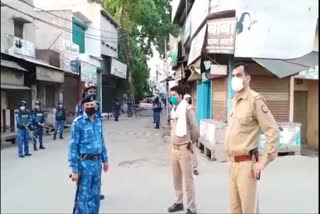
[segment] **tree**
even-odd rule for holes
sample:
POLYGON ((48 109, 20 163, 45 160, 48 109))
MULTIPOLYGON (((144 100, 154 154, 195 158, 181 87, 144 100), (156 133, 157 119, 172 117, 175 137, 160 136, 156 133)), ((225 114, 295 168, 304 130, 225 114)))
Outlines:
POLYGON ((104 0, 104 6, 114 17, 119 23, 121 27, 120 30, 119 58, 122 60, 126 61, 128 68, 128 86, 130 94, 138 100, 141 99, 145 91, 150 92, 149 84, 147 80, 149 76, 149 70, 147 64, 147 59, 153 55, 151 47, 152 43, 159 52, 162 57, 165 57, 164 46, 164 42, 168 42, 168 37, 169 33, 176 35, 178 31, 178 28, 170 23, 170 13, 171 9, 169 0, 104 0))

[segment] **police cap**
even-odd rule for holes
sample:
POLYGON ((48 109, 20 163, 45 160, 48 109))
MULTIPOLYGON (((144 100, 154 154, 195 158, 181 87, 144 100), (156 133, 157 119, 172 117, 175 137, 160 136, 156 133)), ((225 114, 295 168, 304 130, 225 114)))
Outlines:
POLYGON ((96 100, 96 95, 94 94, 90 94, 86 96, 81 100, 81 104, 88 103, 86 102, 91 102, 95 100, 96 100))
POLYGON ((21 102, 20 100, 19 107, 22 106, 26 106, 27 104, 25 100, 22 100, 21 102))
POLYGON ((96 86, 93 82, 89 81, 85 83, 84 93, 85 92, 89 90, 87 89, 94 88, 96 89, 96 86))

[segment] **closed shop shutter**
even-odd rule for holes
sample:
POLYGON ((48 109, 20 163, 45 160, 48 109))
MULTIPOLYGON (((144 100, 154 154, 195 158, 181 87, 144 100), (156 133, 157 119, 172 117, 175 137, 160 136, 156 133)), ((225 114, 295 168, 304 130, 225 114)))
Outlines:
POLYGON ((250 85, 253 90, 260 94, 266 99, 268 106, 275 118, 277 122, 283 122, 288 121, 289 117, 289 85, 290 79, 288 78, 279 79, 279 78, 272 76, 254 76, 253 74, 250 85))
POLYGON ((77 90, 77 83, 78 79, 75 77, 66 75, 65 77, 65 81, 63 85, 63 93, 64 105, 66 109, 66 113, 68 118, 68 123, 70 120, 72 121, 75 114, 75 112, 76 104, 78 103, 77 96, 78 95, 77 90))
POLYGON ((227 78, 218 78, 220 79, 216 79, 212 80, 212 103, 212 111, 213 119, 221 121, 225 121, 226 120, 227 110, 227 78))

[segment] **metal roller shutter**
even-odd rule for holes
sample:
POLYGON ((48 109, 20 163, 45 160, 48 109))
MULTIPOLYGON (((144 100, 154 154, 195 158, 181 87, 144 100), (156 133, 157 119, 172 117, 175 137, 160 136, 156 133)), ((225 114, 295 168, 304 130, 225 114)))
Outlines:
POLYGON ((226 120, 227 112, 227 78, 218 78, 220 79, 216 79, 212 80, 212 103, 212 109, 213 119, 221 121, 225 121, 226 120))
POLYGON ((256 76, 252 75, 251 82, 250 84, 251 88, 263 96, 266 100, 269 108, 273 114, 277 122, 283 122, 288 121, 289 117, 289 82, 290 82, 289 78, 280 79, 276 77, 270 76, 256 76))
POLYGON ((75 113, 76 105, 78 101, 77 83, 78 79, 76 77, 70 76, 65 75, 65 81, 63 85, 63 93, 64 105, 66 109, 67 121, 69 123, 71 123, 73 121, 75 113))

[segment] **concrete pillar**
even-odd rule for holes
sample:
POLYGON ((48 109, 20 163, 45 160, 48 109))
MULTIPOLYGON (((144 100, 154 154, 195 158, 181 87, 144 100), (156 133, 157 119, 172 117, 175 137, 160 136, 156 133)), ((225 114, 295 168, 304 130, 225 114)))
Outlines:
POLYGON ((33 84, 31 87, 32 92, 31 93, 31 106, 32 110, 34 108, 34 104, 37 99, 38 95, 37 86, 37 84, 33 84))
POLYGON ((290 89, 289 94, 289 122, 293 122, 294 116, 294 91, 295 79, 292 75, 290 78, 289 91, 290 89))
POLYGON ((58 84, 56 87, 55 100, 54 106, 55 104, 55 106, 57 105, 59 101, 63 101, 63 84, 58 84))

